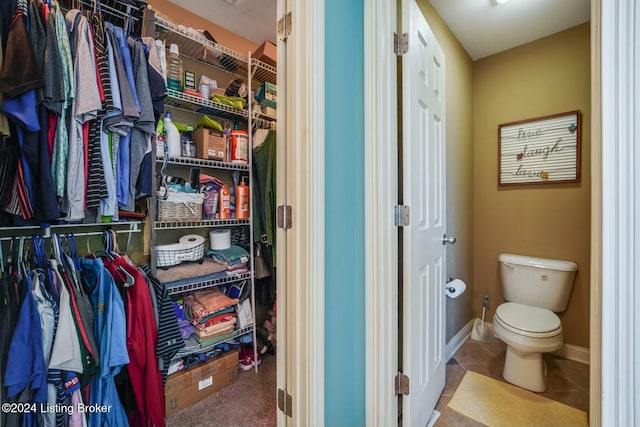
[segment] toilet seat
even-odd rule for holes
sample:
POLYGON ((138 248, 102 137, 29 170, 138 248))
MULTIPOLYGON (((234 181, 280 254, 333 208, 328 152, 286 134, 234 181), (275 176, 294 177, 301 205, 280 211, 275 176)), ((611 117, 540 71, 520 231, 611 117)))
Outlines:
POLYGON ((543 338, 552 337, 561 333, 561 323, 559 317, 553 312, 549 310, 517 303, 508 302, 500 305, 497 309, 494 318, 502 327, 511 332, 520 335, 535 338, 543 338))

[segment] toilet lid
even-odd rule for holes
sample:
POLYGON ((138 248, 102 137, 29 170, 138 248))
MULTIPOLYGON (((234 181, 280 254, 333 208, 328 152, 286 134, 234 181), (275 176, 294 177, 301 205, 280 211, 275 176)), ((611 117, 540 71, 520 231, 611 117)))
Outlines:
POLYGON ((538 336, 542 335, 546 336, 553 335, 561 328, 561 323, 559 318, 556 314, 549 310, 525 305, 511 302, 507 302, 499 306, 496 311, 496 315, 504 326, 513 330, 517 333, 528 336, 538 336))

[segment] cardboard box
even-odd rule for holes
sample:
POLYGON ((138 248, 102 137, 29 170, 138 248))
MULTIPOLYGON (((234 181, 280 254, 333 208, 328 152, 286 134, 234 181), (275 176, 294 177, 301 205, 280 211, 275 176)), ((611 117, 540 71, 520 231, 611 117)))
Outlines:
POLYGON ((199 128, 191 134, 196 146, 196 157, 203 159, 209 159, 222 161, 226 160, 227 139, 225 134, 216 130, 204 128, 199 128))
POLYGON ((261 44, 255 52, 254 50, 252 57, 267 64, 275 67, 277 64, 277 52, 276 45, 266 40, 262 45, 261 44))
POLYGON ((165 385, 165 415, 169 416, 186 407, 237 381, 238 365, 238 350, 233 350, 222 355, 173 374, 169 376, 165 385))

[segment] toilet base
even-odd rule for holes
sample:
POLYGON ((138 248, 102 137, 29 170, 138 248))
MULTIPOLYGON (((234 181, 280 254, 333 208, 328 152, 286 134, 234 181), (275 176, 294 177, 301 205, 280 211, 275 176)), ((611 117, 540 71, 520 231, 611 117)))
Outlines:
POLYGON ((506 356, 503 374, 504 379, 510 383, 525 389, 535 392, 542 392, 546 390, 546 385, 547 367, 541 353, 523 353, 516 350, 509 346, 507 346, 506 356))

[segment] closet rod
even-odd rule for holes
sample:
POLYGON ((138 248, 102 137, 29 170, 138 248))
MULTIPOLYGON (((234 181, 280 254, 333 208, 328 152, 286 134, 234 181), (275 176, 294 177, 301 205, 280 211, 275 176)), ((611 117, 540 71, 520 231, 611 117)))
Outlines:
MULTIPOLYGON (((100 236, 104 234, 103 230, 100 232, 96 232, 66 233, 61 234, 72 234, 76 237, 96 236, 100 236)), ((139 229, 130 229, 128 230, 113 230, 115 233, 120 234, 129 233, 129 234, 143 231, 139 229)), ((27 236, 26 234, 21 236, 10 236, 0 237, 0 241, 8 241, 22 237, 28 238, 32 235, 27 236)), ((52 237, 51 233, 46 231, 46 228, 44 234, 43 232, 43 237, 48 238, 52 237)))
MULTIPOLYGON (((106 20, 109 21, 108 17, 111 15, 117 18, 122 20, 131 19, 136 22, 140 19, 132 14, 133 10, 140 11, 140 9, 128 3, 115 1, 114 4, 118 4, 127 10, 121 10, 114 7, 106 4, 100 3, 100 9, 105 17, 106 20)), ((81 0, 82 5, 89 10, 93 10, 94 5, 94 1, 88 0, 81 0)))

